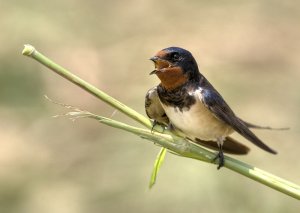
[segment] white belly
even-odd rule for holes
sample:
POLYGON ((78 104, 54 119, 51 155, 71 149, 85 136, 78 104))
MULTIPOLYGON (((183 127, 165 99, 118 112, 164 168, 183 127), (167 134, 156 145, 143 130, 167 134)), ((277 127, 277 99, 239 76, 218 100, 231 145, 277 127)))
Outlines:
POLYGON ((222 138, 227 136, 233 132, 232 128, 228 125, 218 119, 198 100, 197 104, 192 105, 188 111, 184 109, 181 111, 177 108, 172 107, 162 104, 163 107, 172 124, 186 135, 191 138, 198 138, 202 140, 211 140, 215 141, 222 138))

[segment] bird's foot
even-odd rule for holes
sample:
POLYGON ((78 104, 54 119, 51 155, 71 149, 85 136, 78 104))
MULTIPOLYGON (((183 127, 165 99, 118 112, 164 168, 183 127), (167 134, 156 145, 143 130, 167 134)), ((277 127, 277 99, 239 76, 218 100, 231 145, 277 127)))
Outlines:
POLYGON ((219 170, 220 168, 224 166, 224 155, 222 151, 219 151, 213 160, 213 162, 216 162, 218 159, 218 165, 217 169, 219 170))
POLYGON ((155 130, 156 131, 160 133, 163 133, 164 132, 166 128, 165 124, 161 123, 160 124, 157 120, 153 120, 152 123, 151 133, 155 132, 154 131, 155 126, 158 125, 162 126, 161 127, 161 130, 160 128, 156 129, 155 130))
POLYGON ((152 134, 154 130, 154 127, 159 123, 155 120, 153 120, 151 131, 152 134))

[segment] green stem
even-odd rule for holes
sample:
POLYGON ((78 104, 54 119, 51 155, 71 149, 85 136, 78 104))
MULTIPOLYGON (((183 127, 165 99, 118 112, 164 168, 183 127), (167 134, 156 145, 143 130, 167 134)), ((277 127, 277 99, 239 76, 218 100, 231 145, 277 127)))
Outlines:
POLYGON ((24 48, 22 52, 23 55, 29 56, 36 60, 64 78, 77 85, 86 91, 120 111, 147 127, 150 128, 152 127, 150 120, 146 118, 142 115, 134 110, 105 93, 94 86, 83 80, 66 69, 59 65, 54 62, 37 51, 33 46, 29 45, 24 45, 24 48))
MULTIPOLYGON (((211 163, 215 155, 214 153, 202 148, 179 136, 174 135, 169 131, 165 131, 161 133, 155 131, 154 133, 148 130, 132 126, 127 124, 103 117, 91 114, 87 117, 91 117, 107 125, 133 133, 141 137, 159 144, 164 147, 182 156, 200 160, 211 163)), ((55 63, 37 51, 36 51, 34 47, 30 45, 26 45, 22 53, 24 55, 29 56, 52 70, 66 79, 77 85, 93 95, 137 121, 145 126, 149 129, 151 129, 152 125, 149 119, 105 93, 88 83, 78 77, 59 65, 55 63)), ((276 176, 232 158, 225 156, 225 167, 272 188, 283 193, 300 200, 300 187, 297 185, 276 176)))
MULTIPOLYGON (((216 154, 194 144, 188 142, 179 137, 173 136, 166 134, 153 132, 140 128, 135 127, 107 118, 101 116, 93 115, 91 117, 107 125, 117 128, 122 129, 126 131, 131 132, 141 137, 152 141, 182 156, 197 159, 203 161, 212 163, 212 162, 216 154)), ((232 158, 225 156, 225 167, 243 175, 270 187, 295 198, 300 200, 300 187, 297 185, 264 171, 242 162, 232 158)))
POLYGON ((183 138, 179 137, 175 135, 171 135, 167 132, 161 133, 153 131, 146 129, 136 127, 108 118, 90 113, 88 117, 95 119, 102 123, 112 127, 124 130, 130 132, 143 138, 154 142, 182 156, 196 159, 207 162, 212 162, 213 158, 216 157, 214 153, 207 150, 194 144, 189 142, 183 138))

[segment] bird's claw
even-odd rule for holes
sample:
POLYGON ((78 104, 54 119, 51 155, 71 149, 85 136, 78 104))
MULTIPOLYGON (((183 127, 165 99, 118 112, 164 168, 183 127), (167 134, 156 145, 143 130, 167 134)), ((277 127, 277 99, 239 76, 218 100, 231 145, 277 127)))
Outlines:
POLYGON ((218 165, 217 169, 219 170, 220 168, 224 166, 224 155, 222 151, 219 151, 215 157, 214 156, 213 162, 216 162, 218 159, 218 165))
POLYGON ((155 120, 153 120, 151 131, 152 134, 154 130, 154 127, 159 123, 155 120))

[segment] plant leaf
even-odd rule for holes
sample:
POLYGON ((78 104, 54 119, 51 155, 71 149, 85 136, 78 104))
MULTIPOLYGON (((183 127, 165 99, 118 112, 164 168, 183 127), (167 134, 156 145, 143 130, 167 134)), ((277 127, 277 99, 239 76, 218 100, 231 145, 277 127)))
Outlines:
POLYGON ((165 148, 161 148, 160 152, 158 154, 154 164, 153 170, 151 176, 149 185, 149 189, 151 189, 154 185, 156 182, 157 175, 160 168, 164 160, 166 153, 167 149, 165 148))

